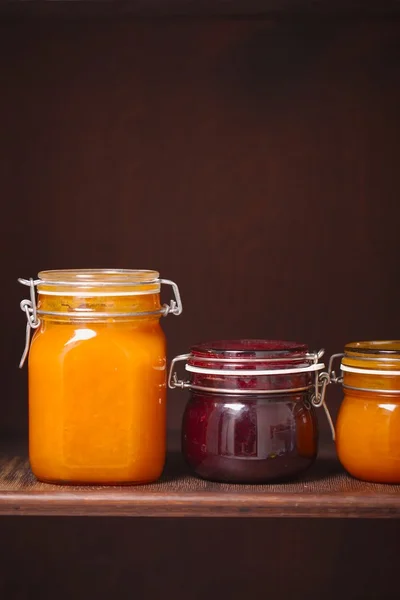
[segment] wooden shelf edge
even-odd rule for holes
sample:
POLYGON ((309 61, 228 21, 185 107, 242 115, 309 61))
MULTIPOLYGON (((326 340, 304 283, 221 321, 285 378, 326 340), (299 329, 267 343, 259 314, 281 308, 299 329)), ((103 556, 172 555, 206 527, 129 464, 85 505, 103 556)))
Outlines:
POLYGON ((391 495, 383 496, 367 495, 345 495, 334 497, 330 494, 305 496, 300 494, 266 494, 256 498, 251 494, 219 493, 196 494, 192 493, 160 495, 124 490, 124 494, 107 490, 100 492, 91 492, 87 494, 72 492, 0 492, 0 515, 61 516, 151 517, 247 517, 277 518, 281 517, 316 518, 400 518, 400 497, 391 495))
POLYGON ((343 469, 337 459, 332 444, 322 448, 315 464, 300 479, 286 483, 251 485, 220 484, 197 478, 191 474, 179 450, 179 439, 170 431, 169 440, 169 450, 163 475, 160 480, 151 484, 132 486, 69 486, 40 483, 30 470, 26 440, 3 439, 0 449, 0 515, 131 517, 200 517, 323 518, 351 518, 355 519, 400 518, 400 485, 371 484, 351 478, 343 469))

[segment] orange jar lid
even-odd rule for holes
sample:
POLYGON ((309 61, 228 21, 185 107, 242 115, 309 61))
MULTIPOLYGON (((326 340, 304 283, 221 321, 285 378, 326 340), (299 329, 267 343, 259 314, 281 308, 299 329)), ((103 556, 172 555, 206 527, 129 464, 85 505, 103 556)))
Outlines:
POLYGON ((347 372, 356 372, 355 369, 359 369, 363 372, 368 371, 380 371, 389 372, 398 371, 400 376, 400 340, 387 340, 383 341, 370 341, 354 342, 346 344, 344 356, 342 360, 342 371, 347 372))
POLYGON ((30 298, 21 301, 20 306, 26 315, 27 321, 25 341, 25 347, 20 364, 22 366, 28 353, 31 329, 38 329, 42 319, 60 320, 73 319, 78 321, 155 318, 172 314, 177 316, 181 314, 183 309, 178 285, 169 279, 160 279, 158 271, 150 270, 124 269, 63 269, 42 271, 38 275, 38 279, 18 279, 20 283, 28 287, 30 298), (160 291, 162 283, 172 287, 174 298, 167 304, 160 305, 160 291))
POLYGON ((383 341, 368 341, 348 343, 345 347, 345 352, 342 360, 341 369, 343 376, 343 388, 352 389, 362 391, 372 391, 378 393, 393 393, 400 394, 400 341, 396 340, 387 340, 383 341))
POLYGON ((160 303, 160 285, 159 275, 157 271, 120 269, 112 270, 100 269, 44 271, 40 272, 36 284, 38 296, 37 313, 41 318, 60 318, 69 317, 80 320, 85 319, 116 318, 142 316, 146 317, 164 314, 164 310, 160 303))

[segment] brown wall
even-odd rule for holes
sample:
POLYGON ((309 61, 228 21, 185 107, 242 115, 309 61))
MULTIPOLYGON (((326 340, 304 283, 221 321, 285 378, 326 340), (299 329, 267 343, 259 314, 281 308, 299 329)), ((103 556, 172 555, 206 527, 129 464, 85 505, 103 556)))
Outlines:
MULTIPOLYGON (((16 283, 17 276, 32 277, 42 268, 93 267, 155 268, 179 283, 185 306, 183 317, 165 319, 170 356, 186 351, 194 341, 240 336, 296 339, 334 352, 353 339, 399 337, 398 228, 400 214, 398 161, 400 145, 400 21, 299 20, 167 20, 33 21, 0 24, 0 168, 2 287, 0 306, 3 322, 1 341, 2 389, 0 427, 5 431, 26 430, 26 370, 19 372, 17 367, 24 340, 24 317, 17 306, 26 291, 16 283)), ((178 428, 185 395, 176 391, 169 400, 169 427, 178 428)))
MULTIPOLYGON (((333 353, 353 339, 399 337, 398 228, 399 221, 400 79, 400 21, 306 20, 169 20, 37 21, 0 24, 0 223, 2 288, 0 306, 3 321, 0 352, 1 365, 0 428, 6 432, 26 431, 26 370, 19 372, 17 367, 24 340, 24 317, 17 306, 25 291, 15 283, 18 276, 32 277, 42 268, 93 267, 155 268, 180 284, 185 306, 184 316, 165 320, 170 356, 185 351, 196 341, 222 337, 249 336, 297 339, 333 353)), ((2 546, 0 596, 8 599, 133 598, 237 599, 250 598, 380 600, 396 598, 397 522, 196 520, 20 519, 0 519, 2 546)), ((177 430, 185 397, 176 391, 169 403, 169 428, 177 430)), ((341 395, 331 390, 332 404, 341 395)))

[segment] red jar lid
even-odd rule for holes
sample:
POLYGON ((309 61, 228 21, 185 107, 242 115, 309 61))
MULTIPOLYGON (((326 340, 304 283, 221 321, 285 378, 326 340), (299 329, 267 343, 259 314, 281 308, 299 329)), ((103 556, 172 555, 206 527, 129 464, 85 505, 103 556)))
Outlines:
POLYGON ((215 341, 198 344, 191 348, 188 364, 197 367, 208 369, 230 370, 235 371, 246 369, 257 370, 268 370, 285 369, 307 367, 314 359, 314 355, 309 354, 307 345, 294 342, 266 340, 242 339, 244 340, 229 340, 215 341))
POLYGON ((207 342, 193 346, 187 359, 186 368, 191 374, 191 387, 225 389, 271 391, 303 389, 311 386, 317 372, 325 366, 317 361, 324 355, 322 350, 317 353, 310 353, 306 344, 284 341, 242 339, 244 340, 227 340, 207 342))

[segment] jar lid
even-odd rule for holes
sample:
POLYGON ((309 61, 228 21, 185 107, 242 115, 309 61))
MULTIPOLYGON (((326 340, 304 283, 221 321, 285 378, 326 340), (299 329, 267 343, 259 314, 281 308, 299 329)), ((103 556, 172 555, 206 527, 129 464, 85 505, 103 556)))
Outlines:
POLYGON ((348 343, 345 347, 345 353, 365 355, 375 355, 379 357, 392 356, 396 358, 396 355, 400 360, 400 340, 385 340, 383 341, 365 341, 348 343))
POLYGON ((185 370, 192 372, 214 374, 232 374, 239 371, 244 375, 247 369, 253 375, 255 370, 264 375, 273 375, 320 370, 324 366, 318 363, 318 359, 322 357, 323 351, 316 353, 309 353, 308 345, 295 342, 253 339, 241 339, 237 340, 224 340, 208 342, 194 345, 190 351, 185 370))
POLYGON ((39 271, 38 278, 35 282, 39 294, 45 295, 80 296, 86 296, 125 295, 123 296, 150 294, 158 293, 160 289, 159 272, 151 270, 123 269, 63 269, 59 270, 39 271))
POLYGON ((240 339, 236 340, 222 340, 202 343, 194 345, 191 349, 191 353, 200 356, 213 358, 232 359, 261 359, 265 360, 275 358, 282 358, 294 356, 299 356, 303 357, 308 351, 308 345, 294 342, 254 339, 240 339))
POLYGON ((159 272, 152 270, 126 269, 89 269, 64 269, 39 271, 38 278, 44 282, 58 285, 75 283, 79 285, 96 284, 102 285, 115 283, 116 284, 131 284, 135 282, 140 283, 156 281, 159 277, 159 272))
POLYGON ((345 352, 342 360, 341 369, 343 372, 375 375, 400 375, 400 341, 396 340, 385 340, 381 341, 365 341, 348 343, 345 347, 345 352))
POLYGON ((40 271, 37 279, 18 278, 19 283, 29 288, 29 297, 20 302, 21 311, 25 312, 27 321, 24 351, 20 363, 22 368, 28 353, 31 329, 37 329, 40 325, 42 316, 53 318, 72 318, 81 320, 102 319, 117 319, 167 316, 168 314, 181 315, 183 308, 179 288, 174 281, 167 279, 160 279, 158 271, 150 270, 124 269, 64 269, 40 271), (172 287, 174 298, 168 303, 161 306, 159 296, 162 283, 172 287), (137 299, 130 296, 145 296, 149 305, 138 307, 137 299), (75 301, 72 305, 63 301, 66 298, 71 298, 75 301), (108 301, 110 297, 122 302, 114 302, 110 305, 108 301), (49 306, 42 309, 42 301, 49 306), (36 291, 40 299, 37 303, 36 291))
POLYGON ((294 342, 252 339, 241 339, 206 342, 194 345, 189 354, 181 355, 174 358, 171 364, 168 383, 170 388, 183 387, 206 391, 217 391, 221 393, 264 393, 299 392, 314 387, 316 396, 318 395, 318 379, 320 371, 324 368, 324 364, 319 362, 325 350, 310 353, 307 345, 294 342), (184 361, 186 370, 191 374, 190 381, 179 380, 174 366, 180 361, 184 361))
POLYGON ((307 344, 288 341, 249 339, 237 339, 206 342, 192 346, 189 354, 178 355, 171 362, 168 379, 169 388, 191 389, 197 392, 212 394, 228 394, 232 396, 257 395, 280 395, 283 400, 287 394, 311 394, 311 404, 316 407, 323 406, 331 428, 333 440, 335 437, 334 427, 324 400, 326 386, 329 381, 329 374, 321 372, 325 365, 319 361, 324 354, 324 349, 310 353, 307 344), (176 367, 178 362, 184 362, 186 371, 190 372, 190 380, 179 379, 176 367))

